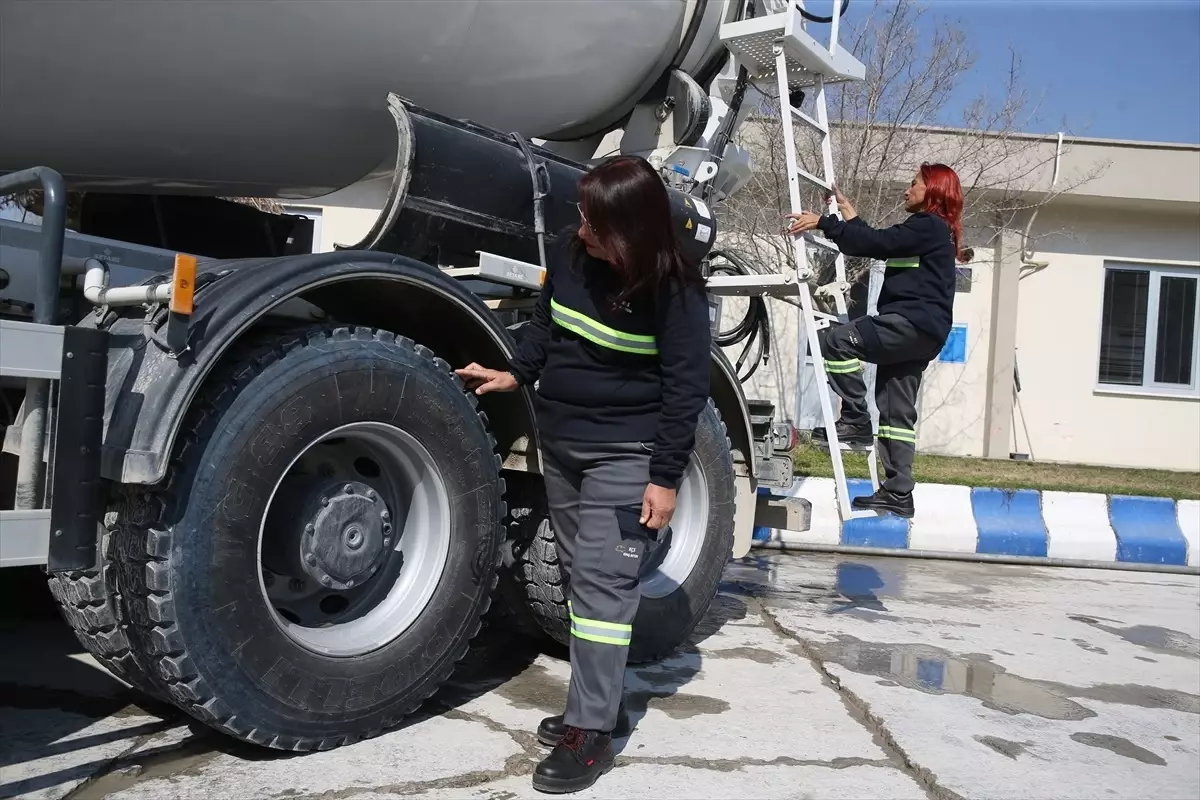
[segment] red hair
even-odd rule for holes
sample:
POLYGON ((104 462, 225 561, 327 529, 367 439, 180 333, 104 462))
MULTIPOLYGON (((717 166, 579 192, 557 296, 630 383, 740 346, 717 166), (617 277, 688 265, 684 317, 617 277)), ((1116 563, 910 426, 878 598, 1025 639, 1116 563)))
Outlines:
POLYGON ((962 233, 961 218, 964 203, 961 185, 958 175, 951 167, 940 163, 923 163, 919 170, 925 189, 924 210, 943 219, 951 229, 957 259, 961 264, 970 261, 973 256, 973 250, 961 246, 962 233))

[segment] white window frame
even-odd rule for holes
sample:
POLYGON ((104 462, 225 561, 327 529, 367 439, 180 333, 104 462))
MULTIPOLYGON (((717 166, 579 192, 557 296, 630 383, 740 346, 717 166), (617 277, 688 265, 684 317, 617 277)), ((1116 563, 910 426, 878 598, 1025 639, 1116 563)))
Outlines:
POLYGON ((1098 380, 1103 341, 1103 306, 1098 323, 1097 358, 1095 368, 1096 392, 1105 394, 1200 399, 1200 265, 1144 261, 1105 260, 1101 283, 1101 296, 1103 305, 1105 279, 1110 270, 1148 272, 1150 277, 1147 299, 1146 336, 1143 357, 1143 382, 1141 386, 1103 383, 1098 380), (1198 337, 1192 352, 1191 384, 1159 383, 1153 380, 1159 317, 1159 296, 1161 281, 1164 277, 1188 278, 1197 281, 1196 308, 1194 320, 1194 335, 1198 337))

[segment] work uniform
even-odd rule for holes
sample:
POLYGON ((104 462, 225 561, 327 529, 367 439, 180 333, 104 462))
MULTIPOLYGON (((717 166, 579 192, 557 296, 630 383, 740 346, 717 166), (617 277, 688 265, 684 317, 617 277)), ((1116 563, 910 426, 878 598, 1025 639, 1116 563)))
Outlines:
POLYGON ((884 229, 873 229, 858 217, 846 222, 830 214, 821 218, 818 227, 847 255, 886 260, 887 268, 875 315, 818 331, 820 349, 833 389, 842 399, 841 422, 845 428, 870 430, 871 425, 860 361, 877 364, 875 396, 879 414, 878 447, 886 477, 881 487, 900 496, 910 494, 913 488, 912 468, 916 445, 917 397, 924 370, 942 349, 951 329, 956 273, 956 250, 949 224, 934 214, 919 211, 900 224, 884 229))
POLYGON ((694 445, 696 426, 709 394, 710 336, 708 307, 703 287, 670 285, 614 305, 619 288, 615 269, 561 238, 550 250, 546 280, 530 325, 510 371, 521 385, 537 384, 537 411, 546 492, 554 533, 569 590, 571 678, 563 723, 587 731, 612 732, 623 692, 624 670, 640 595, 638 573, 649 544, 659 533, 640 525, 643 496, 648 483, 677 490, 694 445))

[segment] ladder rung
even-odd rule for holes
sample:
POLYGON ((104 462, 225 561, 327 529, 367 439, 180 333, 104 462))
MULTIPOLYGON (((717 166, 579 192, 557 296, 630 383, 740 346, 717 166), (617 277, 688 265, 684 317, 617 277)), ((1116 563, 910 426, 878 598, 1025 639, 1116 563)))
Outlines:
POLYGON ((793 116, 806 123, 823 134, 828 135, 828 128, 817 120, 799 109, 789 105, 789 108, 793 116))
POLYGON ((797 174, 801 177, 829 191, 833 191, 828 182, 821 178, 800 168, 797 168, 797 174))

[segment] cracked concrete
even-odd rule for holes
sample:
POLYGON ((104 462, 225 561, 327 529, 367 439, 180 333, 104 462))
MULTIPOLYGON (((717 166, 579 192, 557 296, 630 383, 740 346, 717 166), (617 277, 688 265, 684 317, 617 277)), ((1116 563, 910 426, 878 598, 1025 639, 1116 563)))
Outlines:
MULTIPOLYGON (((580 797, 797 798, 866 797, 953 800, 964 798, 1200 797, 1200 675, 1195 668, 1200 589, 1193 578, 1092 572, 897 560, 757 555, 730 566, 713 614, 701 627, 696 644, 657 664, 630 667, 626 680, 634 733, 618 742, 615 769, 580 797)), ((241 744, 143 699, 96 666, 52 618, 0 625, 0 649, 28 654, 0 665, 0 797, 140 800, 254 798, 365 800, 400 798, 506 800, 536 797, 529 775, 546 752, 532 734, 540 718, 561 710, 569 676, 569 665, 501 632, 485 633, 449 685, 401 729, 334 751, 297 756, 241 744)))

